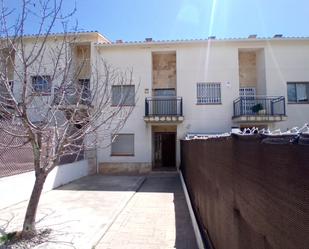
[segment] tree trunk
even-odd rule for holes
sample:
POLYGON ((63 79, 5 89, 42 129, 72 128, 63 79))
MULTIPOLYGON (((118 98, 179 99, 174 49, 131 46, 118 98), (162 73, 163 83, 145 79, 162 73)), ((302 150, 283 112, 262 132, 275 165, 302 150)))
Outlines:
POLYGON ((30 234, 34 234, 36 233, 35 222, 38 205, 45 181, 47 176, 43 173, 40 173, 36 175, 35 183, 32 192, 28 205, 24 221, 22 233, 24 235, 30 234))

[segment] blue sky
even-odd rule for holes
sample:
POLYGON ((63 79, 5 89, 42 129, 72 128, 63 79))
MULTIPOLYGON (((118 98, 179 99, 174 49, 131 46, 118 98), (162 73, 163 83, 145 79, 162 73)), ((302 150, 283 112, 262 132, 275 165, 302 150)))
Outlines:
MULTIPOLYGON (((78 25, 80 30, 96 30, 107 36, 110 40, 122 39, 127 41, 138 40, 144 40, 145 37, 151 37, 156 40, 169 39, 185 39, 206 38, 212 35, 222 38, 239 37, 246 37, 250 34, 256 34, 261 37, 268 37, 278 33, 287 36, 309 36, 309 2, 308 0, 65 0, 64 11, 69 10, 73 8, 76 1, 77 10, 75 14, 71 19, 72 26, 78 19, 78 25)), ((31 33, 35 33, 35 21, 31 20, 26 28, 26 32, 31 33)), ((11 8, 20 6, 20 0, 7 0, 11 8)), ((62 31, 57 27, 55 31, 62 31)))

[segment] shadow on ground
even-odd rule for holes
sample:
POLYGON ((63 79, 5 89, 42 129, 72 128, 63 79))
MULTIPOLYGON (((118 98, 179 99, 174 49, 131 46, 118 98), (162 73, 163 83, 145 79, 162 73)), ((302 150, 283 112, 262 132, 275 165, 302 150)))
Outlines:
POLYGON ((151 249, 162 248, 193 249, 197 248, 196 241, 188 209, 178 173, 157 173, 148 175, 143 184, 100 242, 95 249, 116 249, 120 248, 133 249, 140 249, 147 248, 151 249))
MULTIPOLYGON (((193 249, 197 248, 190 217, 178 173, 172 172, 170 173, 157 173, 146 176, 102 176, 98 175, 85 177, 49 192, 43 194, 39 206, 37 221, 38 228, 42 229, 49 228, 53 230, 50 241, 37 248, 66 248, 90 248, 98 242, 104 234, 103 238, 96 248, 124 248, 128 249, 161 248, 193 249)), ((6 232, 17 230, 21 227, 27 202, 23 202, 6 209, 1 210, 0 217, 0 227, 6 232)))

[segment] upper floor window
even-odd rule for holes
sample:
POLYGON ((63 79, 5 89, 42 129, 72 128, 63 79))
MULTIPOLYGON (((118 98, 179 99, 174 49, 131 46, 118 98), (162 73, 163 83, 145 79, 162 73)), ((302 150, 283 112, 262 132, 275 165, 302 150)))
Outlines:
POLYGON ((124 106, 131 106, 135 105, 135 86, 133 85, 116 85, 112 86, 112 105, 115 106, 121 105, 124 106))
POLYGON ((33 92, 40 94, 46 95, 50 95, 51 93, 51 77, 48 75, 38 75, 36 76, 32 76, 32 84, 33 92))
POLYGON ((309 82, 288 82, 287 84, 287 88, 288 102, 291 103, 309 103, 309 82))
POLYGON ((90 79, 80 79, 78 80, 81 93, 81 102, 84 103, 90 103, 91 101, 91 96, 90 83, 90 79))
POLYGON ((9 82, 0 81, 0 102, 2 103, 6 103, 13 99, 11 98, 14 97, 10 94, 13 94, 14 81, 7 81, 9 82), (8 86, 5 84, 8 83, 8 86))
POLYGON ((221 84, 219 83, 197 83, 197 104, 220 104, 221 102, 221 84))

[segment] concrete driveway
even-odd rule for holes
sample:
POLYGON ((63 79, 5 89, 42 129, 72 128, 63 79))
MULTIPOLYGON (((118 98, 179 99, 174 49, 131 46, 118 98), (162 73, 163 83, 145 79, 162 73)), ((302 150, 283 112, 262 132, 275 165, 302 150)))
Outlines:
MULTIPOLYGON (((128 176, 88 176, 56 189, 43 194, 40 201, 37 219, 38 223, 36 228, 51 228, 53 231, 49 242, 37 248, 67 248, 72 248, 85 249, 90 248, 97 243, 105 231, 133 195, 144 180, 144 177, 128 176)), ((5 209, 0 210, 0 226, 2 230, 9 231, 21 230, 22 222, 26 208, 27 202, 22 202, 18 204, 5 209)))
POLYGON ((188 209, 178 173, 153 174, 148 176, 136 194, 132 198, 96 247, 96 249, 167 249, 173 248, 182 249, 197 249, 197 245, 188 209))
MULTIPOLYGON (((73 248, 84 249, 89 249, 96 245, 96 249, 107 248, 115 249, 120 248, 182 248, 196 248, 194 235, 178 174, 174 173, 166 175, 144 176, 93 176, 85 177, 52 191, 43 194, 39 206, 37 228, 51 228, 52 232, 49 242, 42 244, 36 248, 63 249, 73 248)), ((27 202, 22 202, 11 207, 0 210, 0 225, 2 230, 9 231, 20 230, 27 202)))

